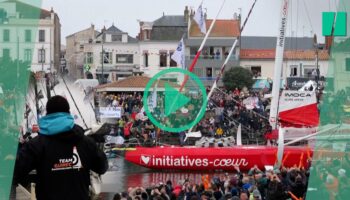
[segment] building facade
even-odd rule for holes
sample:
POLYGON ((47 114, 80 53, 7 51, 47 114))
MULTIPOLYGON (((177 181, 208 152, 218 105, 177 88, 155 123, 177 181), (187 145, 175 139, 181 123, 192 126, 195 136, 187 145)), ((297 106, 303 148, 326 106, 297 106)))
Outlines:
MULTIPOLYGON (((267 37, 247 36, 241 37, 241 43, 240 66, 250 69, 255 77, 266 78, 273 78, 274 74, 275 55, 276 41, 276 37, 267 37)), ((316 64, 316 50, 313 38, 302 37, 304 38, 286 38, 286 42, 284 54, 284 60, 282 68, 282 77, 286 78, 290 77, 307 78, 314 76, 317 69, 316 64)), ((329 56, 327 49, 318 49, 318 67, 320 76, 328 77, 329 56)))
POLYGON ((100 34, 98 34, 93 42, 84 45, 84 63, 90 68, 87 72, 97 79, 100 80, 100 83, 112 82, 125 77, 142 74, 140 70, 139 56, 140 56, 138 40, 128 35, 128 33, 120 30, 115 26, 113 25, 107 29, 103 29, 100 34))
POLYGON ((32 71, 44 71, 47 73, 55 71, 59 69, 60 63, 61 24, 58 15, 53 10, 49 11, 24 3, 17 1, 6 1, 0 3, 0 11, 6 14, 5 20, 1 23, 0 30, 0 37, 1 41, 0 54, 3 57, 7 57, 24 61, 31 61, 31 67, 32 71))
MULTIPOLYGON (((205 86, 211 86, 220 72, 222 66, 229 53, 230 50, 235 41, 239 38, 240 34, 240 17, 236 17, 238 18, 222 20, 224 19, 218 19, 215 24, 202 51, 197 63, 193 71, 202 81, 205 86)), ((200 31, 198 25, 192 20, 191 24, 188 30, 188 36, 185 42, 186 50, 186 66, 189 67, 193 61, 194 58, 203 40, 204 36, 200 31)), ((240 49, 239 45, 237 45, 229 61, 226 66, 225 70, 229 70, 231 68, 239 65, 239 59, 240 49)), ((208 28, 213 20, 206 19, 206 25, 208 28)), ((218 86, 224 85, 220 79, 218 86)))
MULTIPOLYGON (((152 22, 139 21, 140 27, 140 33, 138 34, 139 42, 139 46, 141 54, 140 59, 140 68, 146 76, 152 77, 153 76, 162 70, 171 68, 176 67, 181 67, 176 62, 171 59, 172 55, 176 49, 181 38, 186 36, 188 25, 188 21, 191 14, 187 6, 186 8, 185 6, 184 15, 164 15, 156 20, 152 22)), ((174 81, 178 81, 178 77, 175 75, 167 74, 161 77, 165 79, 170 79, 174 81)))
POLYGON ((95 39, 99 32, 95 30, 95 27, 92 23, 91 26, 88 28, 70 35, 66 37, 66 55, 65 57, 66 61, 67 69, 70 76, 76 79, 84 78, 85 77, 84 72, 84 66, 85 60, 84 53, 85 45, 92 43, 95 39))

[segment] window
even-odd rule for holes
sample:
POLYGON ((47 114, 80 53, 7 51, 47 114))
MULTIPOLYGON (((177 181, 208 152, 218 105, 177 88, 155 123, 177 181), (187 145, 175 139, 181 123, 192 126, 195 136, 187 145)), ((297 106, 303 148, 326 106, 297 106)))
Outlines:
POLYGON ((296 65, 291 65, 290 68, 290 77, 294 77, 298 76, 298 66, 296 65))
POLYGON ((346 67, 346 71, 350 71, 350 58, 346 58, 346 66, 345 64, 346 67))
POLYGON ((167 53, 165 52, 160 52, 160 56, 159 54, 160 60, 160 67, 166 67, 167 65, 167 53))
POLYGON ((133 54, 117 54, 116 57, 116 63, 125 63, 132 64, 133 62, 133 54))
MULTIPOLYGON (((112 53, 110 52, 104 52, 103 55, 104 53, 103 59, 103 63, 106 64, 112 64, 112 53)), ((101 58, 100 60, 102 60, 101 58)))
POLYGON ((93 53, 91 52, 87 52, 86 55, 86 63, 89 64, 93 64, 93 53))
POLYGON ((9 42, 10 40, 10 30, 9 29, 5 29, 4 31, 3 29, 3 41, 5 42, 9 42))
POLYGON ((212 68, 206 68, 206 73, 207 77, 213 77, 213 73, 211 72, 213 72, 212 68))
POLYGON ((3 58, 7 60, 10 59, 10 49, 3 49, 3 58))
POLYGON ((191 58, 194 58, 196 54, 199 47, 190 47, 190 54, 191 58))
POLYGON ((148 40, 149 39, 148 36, 147 30, 144 30, 143 33, 143 38, 144 40, 148 40))
POLYGON ((25 49, 24 52, 24 61, 31 62, 32 58, 32 50, 30 49, 25 49))
POLYGON ((304 77, 311 78, 311 77, 315 77, 317 74, 315 66, 311 65, 306 65, 302 66, 304 67, 303 73, 304 71, 304 77))
POLYGON ((122 41, 122 35, 112 35, 112 42, 121 41, 122 41))
POLYGON ((261 66, 251 66, 251 71, 254 77, 260 77, 261 75, 261 66))
POLYGON ((45 56, 46 58, 45 53, 45 49, 39 49, 38 52, 38 63, 45 63, 45 56))
POLYGON ((171 60, 171 56, 172 56, 174 52, 170 52, 170 67, 177 67, 177 63, 172 59, 171 60))
POLYGON ((148 53, 144 53, 144 66, 147 67, 150 65, 148 63, 149 55, 148 53))
POLYGON ((32 38, 31 34, 31 30, 25 30, 25 42, 31 42, 31 38, 32 38))
POLYGON ((84 45, 82 43, 79 47, 81 52, 82 51, 84 50, 84 45))
POLYGON ((39 30, 39 42, 45 42, 45 30, 39 30))

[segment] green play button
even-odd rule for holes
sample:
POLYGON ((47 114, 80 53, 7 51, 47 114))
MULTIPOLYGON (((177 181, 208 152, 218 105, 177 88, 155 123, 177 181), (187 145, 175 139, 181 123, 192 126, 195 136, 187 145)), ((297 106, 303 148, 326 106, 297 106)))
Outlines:
POLYGON ((177 90, 170 86, 169 83, 165 83, 165 116, 169 116, 170 114, 174 113, 179 109, 186 105, 189 101, 190 103, 190 98, 189 98, 182 94, 177 90))
POLYGON ((202 118, 206 112, 207 100, 206 90, 199 78, 189 71, 177 68, 163 70, 154 76, 152 78, 147 84, 143 96, 143 104, 145 112, 147 116, 153 124, 163 130, 171 132, 179 132, 187 130, 195 126, 202 118), (183 88, 180 87, 186 76, 190 77, 183 88))

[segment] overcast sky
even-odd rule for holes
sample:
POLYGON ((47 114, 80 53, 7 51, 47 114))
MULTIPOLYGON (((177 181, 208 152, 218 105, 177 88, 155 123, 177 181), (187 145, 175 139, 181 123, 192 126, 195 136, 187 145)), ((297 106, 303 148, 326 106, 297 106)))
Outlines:
MULTIPOLYGON (((138 19, 144 21, 154 21, 163 15, 163 11, 167 15, 182 15, 186 5, 196 10, 202 0, 69 0, 65 1, 61 0, 43 0, 42 4, 42 8, 49 10, 53 7, 55 11, 59 15, 62 26, 62 43, 65 44, 65 37, 73 33, 89 27, 92 22, 99 31, 105 24, 107 28, 113 23, 119 28, 134 37, 138 34, 139 28, 138 19)), ((324 11, 335 10, 336 6, 335 0, 290 0, 290 13, 287 36, 310 36, 317 32, 318 36, 321 41, 321 13, 324 11)), ((278 25, 281 1, 277 0, 258 0, 253 12, 242 35, 276 36, 278 31, 278 25)), ((232 19, 235 12, 239 13, 241 8, 243 19, 245 19, 254 0, 226 0, 225 5, 219 16, 222 19, 232 19)), ((223 0, 204 0, 203 7, 207 9, 208 18, 214 18, 223 0)))

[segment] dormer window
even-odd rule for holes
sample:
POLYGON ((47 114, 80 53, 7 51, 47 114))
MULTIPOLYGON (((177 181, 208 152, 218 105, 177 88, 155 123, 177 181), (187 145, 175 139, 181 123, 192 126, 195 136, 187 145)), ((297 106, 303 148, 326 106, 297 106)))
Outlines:
POLYGON ((112 42, 121 42, 122 40, 122 35, 112 35, 112 42))

